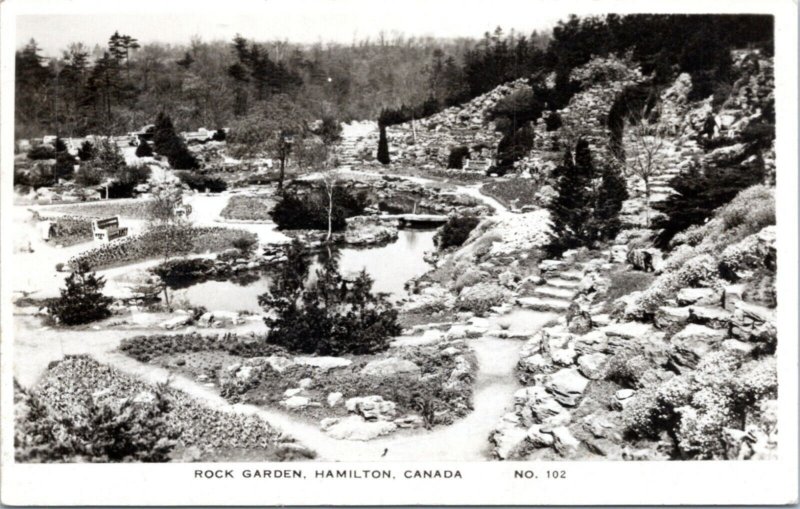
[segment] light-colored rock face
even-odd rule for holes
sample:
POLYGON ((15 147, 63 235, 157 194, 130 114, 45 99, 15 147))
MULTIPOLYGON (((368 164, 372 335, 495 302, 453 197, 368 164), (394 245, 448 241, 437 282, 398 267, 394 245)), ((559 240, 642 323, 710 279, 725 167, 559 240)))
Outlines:
POLYGON ((521 458, 525 453, 529 446, 527 439, 527 430, 520 426, 520 420, 514 413, 505 414, 491 434, 489 440, 494 446, 493 452, 498 459, 505 460, 521 458))
POLYGON ((578 365, 580 373, 584 376, 592 380, 598 380, 603 377, 608 356, 600 352, 590 353, 592 354, 582 355, 578 360, 578 365))
POLYGON ((676 298, 678 304, 683 306, 696 304, 701 305, 717 304, 720 300, 720 296, 715 290, 707 288, 685 288, 678 291, 676 298))
POLYGON ((553 448, 563 457, 568 458, 574 456, 578 451, 580 445, 580 441, 574 437, 568 428, 563 426, 560 426, 552 429, 553 443, 553 448))
POLYGON ((398 229, 397 222, 383 221, 373 216, 358 216, 348 219, 344 235, 344 239, 347 244, 356 245, 365 245, 389 242, 398 238, 398 229))
POLYGON ((295 396, 290 397, 280 403, 289 409, 301 409, 307 407, 312 401, 307 397, 299 396, 295 395, 295 396))
POLYGON ((346 367, 352 365, 352 360, 340 357, 322 356, 318 357, 304 356, 299 356, 294 358, 294 363, 301 365, 311 366, 322 369, 332 369, 346 367))
POLYGON ((563 405, 572 407, 577 405, 582 397, 589 380, 580 374, 576 368, 564 368, 548 376, 545 386, 553 395, 556 400, 563 405))
POLYGON ((344 418, 333 418, 323 419, 321 426, 323 430, 330 436, 336 439, 365 441, 370 440, 392 433, 397 429, 397 425, 393 422, 385 421, 367 421, 358 415, 351 415, 344 418))
POLYGON ((381 396, 374 395, 372 396, 349 398, 345 403, 345 407, 349 412, 358 414, 368 421, 380 420, 387 421, 391 421, 395 419, 396 415, 396 403, 384 400, 381 396))
POLYGON ((362 369, 361 374, 371 376, 391 376, 399 374, 418 374, 421 368, 411 361, 394 357, 371 361, 362 369))
POLYGON ((328 406, 333 407, 337 406, 341 402, 343 398, 343 394, 340 392, 333 392, 328 394, 326 401, 327 401, 328 406))

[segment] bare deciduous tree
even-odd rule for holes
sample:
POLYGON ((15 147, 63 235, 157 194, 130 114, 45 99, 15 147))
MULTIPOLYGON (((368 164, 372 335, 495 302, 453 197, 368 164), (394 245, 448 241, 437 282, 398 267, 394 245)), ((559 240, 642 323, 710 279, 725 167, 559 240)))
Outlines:
POLYGON ((650 209, 651 186, 653 177, 663 171, 664 162, 662 153, 668 134, 668 126, 662 121, 661 106, 648 110, 646 105, 639 109, 630 109, 627 116, 628 122, 628 137, 631 141, 626 147, 620 158, 627 175, 634 175, 643 181, 645 189, 645 214, 646 226, 650 225, 650 209))

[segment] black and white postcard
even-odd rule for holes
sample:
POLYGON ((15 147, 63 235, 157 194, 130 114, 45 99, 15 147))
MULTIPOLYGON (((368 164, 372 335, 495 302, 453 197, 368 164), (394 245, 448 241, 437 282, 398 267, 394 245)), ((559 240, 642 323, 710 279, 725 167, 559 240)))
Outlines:
POLYGON ((16 505, 335 505, 790 504, 798 501, 798 201, 797 4, 788 0, 680 1, 357 0, 181 1, 5 0, 0 7, 2 231, 2 503, 16 505))

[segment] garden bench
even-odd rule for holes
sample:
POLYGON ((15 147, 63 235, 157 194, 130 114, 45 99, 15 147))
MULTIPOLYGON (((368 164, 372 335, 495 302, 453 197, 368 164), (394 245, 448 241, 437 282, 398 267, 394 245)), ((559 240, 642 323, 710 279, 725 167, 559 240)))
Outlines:
POLYGON ((96 240, 107 242, 127 236, 128 232, 128 227, 119 227, 119 216, 94 220, 92 222, 93 237, 96 240))

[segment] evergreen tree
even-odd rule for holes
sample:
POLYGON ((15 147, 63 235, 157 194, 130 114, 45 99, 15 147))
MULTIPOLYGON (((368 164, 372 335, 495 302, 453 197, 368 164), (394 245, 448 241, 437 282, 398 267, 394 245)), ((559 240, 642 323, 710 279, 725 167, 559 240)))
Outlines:
POLYGON ((153 155, 153 151, 149 144, 146 140, 142 140, 138 146, 135 153, 136 157, 150 157, 153 155))
POLYGON ((621 224, 619 217, 623 202, 628 198, 627 183, 616 165, 606 165, 603 169, 601 183, 596 193, 592 235, 595 241, 599 241, 612 239, 620 232, 621 224))
POLYGON ((385 126, 381 124, 380 129, 379 140, 378 147, 377 158, 379 162, 385 165, 389 164, 390 162, 388 143, 385 126))
POLYGON ((94 158, 95 154, 95 150, 94 146, 90 141, 86 140, 81 146, 78 151, 78 156, 81 161, 88 161, 94 158))
POLYGON ((189 151, 184 142, 177 133, 170 117, 163 112, 161 112, 157 115, 154 127, 153 143, 155 152, 165 157, 174 169, 195 169, 199 167, 198 161, 189 151))
POLYGON ((103 295, 102 290, 105 285, 104 277, 98 277, 94 272, 90 272, 90 266, 85 262, 79 262, 72 274, 65 280, 66 286, 61 292, 60 297, 54 300, 49 306, 51 314, 58 319, 61 324, 70 325, 87 323, 108 317, 111 313, 109 307, 112 301, 110 297, 103 295))
POLYGON ((76 163, 75 158, 66 151, 58 152, 56 156, 56 162, 53 170, 56 178, 67 179, 72 179, 74 172, 76 163))
POLYGON ((56 152, 65 152, 67 151, 67 147, 63 140, 59 137, 57 137, 55 141, 54 147, 56 152))
POLYGON ((594 171, 588 144, 584 139, 577 141, 575 158, 567 148, 562 165, 556 169, 556 174, 559 178, 556 189, 558 194, 548 208, 551 214, 551 219, 553 228, 551 241, 548 247, 549 253, 554 256, 558 256, 566 250, 589 244, 592 236, 590 226, 594 201, 594 194, 592 188, 592 179, 594 171))

